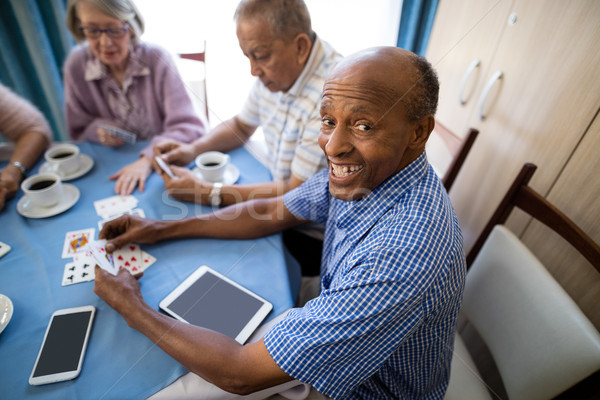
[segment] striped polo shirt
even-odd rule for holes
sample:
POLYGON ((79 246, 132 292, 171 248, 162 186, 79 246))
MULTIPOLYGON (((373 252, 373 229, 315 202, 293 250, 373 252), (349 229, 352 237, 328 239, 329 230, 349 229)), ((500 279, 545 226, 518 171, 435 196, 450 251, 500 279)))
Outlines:
POLYGON ((292 174, 305 181, 327 165, 324 155, 318 144, 318 137, 321 125, 320 104, 323 85, 328 73, 342 57, 330 45, 316 37, 308 60, 301 74, 290 89, 286 92, 270 92, 257 78, 238 117, 245 124, 256 127, 260 126, 263 130, 268 151, 267 166, 270 170, 274 180, 288 180, 292 174))
POLYGON ((315 387, 319 392, 336 399, 442 399, 448 384, 456 320, 462 298, 466 268, 462 245, 462 236, 457 219, 445 190, 423 154, 362 199, 349 202, 332 198, 328 190, 328 170, 319 173, 299 187, 285 195, 285 205, 294 215, 326 224, 321 273, 321 294, 301 308, 294 309, 265 335, 264 342, 270 354, 281 369, 290 376, 315 387))

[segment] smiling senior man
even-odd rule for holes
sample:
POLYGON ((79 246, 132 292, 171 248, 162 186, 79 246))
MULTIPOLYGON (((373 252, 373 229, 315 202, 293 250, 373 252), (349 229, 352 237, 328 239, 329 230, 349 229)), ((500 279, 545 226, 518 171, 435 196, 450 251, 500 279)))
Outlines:
POLYGON ((325 81, 321 109, 322 124, 319 141, 330 167, 282 197, 240 203, 207 215, 179 221, 151 221, 128 216, 106 224, 99 236, 107 238, 109 250, 131 242, 149 243, 170 238, 197 237, 247 238, 270 234, 311 220, 326 224, 320 295, 301 308, 292 309, 267 332, 262 340, 242 346, 220 334, 173 320, 148 306, 141 297, 137 281, 125 270, 115 277, 97 268, 95 292, 124 317, 130 326, 142 332, 192 372, 227 391, 237 393, 249 393, 294 379, 310 384, 322 394, 336 399, 371 398, 442 399, 448 383, 456 320, 461 300, 466 270, 459 225, 446 192, 426 158, 424 146, 433 128, 438 92, 438 80, 428 61, 410 52, 392 46, 365 50, 343 60, 325 81), (264 218, 254 218, 258 211, 264 218))

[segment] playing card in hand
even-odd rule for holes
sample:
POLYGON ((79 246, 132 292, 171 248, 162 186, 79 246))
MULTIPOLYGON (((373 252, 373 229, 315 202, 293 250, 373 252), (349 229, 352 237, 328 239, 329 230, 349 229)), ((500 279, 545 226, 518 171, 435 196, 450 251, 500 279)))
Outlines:
POLYGON ((126 269, 133 275, 138 274, 144 270, 143 266, 142 257, 142 252, 139 245, 133 244, 129 244, 113 252, 113 259, 114 265, 117 270, 126 269))
POLYGON ((114 275, 117 275, 118 270, 113 264, 113 258, 112 254, 106 252, 105 248, 106 240, 91 241, 86 247, 86 255, 91 258, 103 269, 109 272, 114 275))

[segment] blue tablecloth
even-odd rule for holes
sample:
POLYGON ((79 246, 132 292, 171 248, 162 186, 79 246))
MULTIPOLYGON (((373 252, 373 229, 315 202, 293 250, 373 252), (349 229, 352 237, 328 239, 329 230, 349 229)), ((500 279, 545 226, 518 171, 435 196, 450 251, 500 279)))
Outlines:
MULTIPOLYGON (((110 148, 88 143, 81 143, 81 152, 92 157, 96 164, 86 176, 67 182, 80 188, 81 198, 71 209, 57 216, 41 219, 27 219, 16 212, 17 201, 23 195, 20 191, 0 214, 0 240, 10 245, 13 249, 0 260, 0 293, 9 297, 15 306, 12 319, 0 337, 0 399, 40 398, 49 399, 136 399, 148 397, 187 371, 144 336, 127 326, 123 319, 93 293, 93 281, 61 287, 64 265, 71 260, 61 258, 65 232, 93 227, 98 235, 97 223, 101 218, 94 212, 93 201, 114 195, 114 182, 107 177, 135 159, 146 143, 116 148, 110 148), (97 311, 81 375, 74 380, 40 386, 29 386, 28 380, 51 315, 55 310, 93 304, 97 311)), ((157 258, 157 262, 148 268, 140 281, 142 293, 147 302, 158 310, 158 302, 200 265, 208 265, 272 302, 274 306, 268 320, 293 305, 299 282, 299 267, 284 254, 280 234, 256 240, 190 239, 164 242, 153 245, 141 245, 142 249, 157 258)), ((148 180, 145 193, 133 192, 148 219, 177 219, 211 211, 210 207, 181 203, 166 195, 162 179, 153 173, 148 180)), ((230 152, 233 163, 240 169, 240 184, 270 180, 270 173, 243 148, 230 152)))

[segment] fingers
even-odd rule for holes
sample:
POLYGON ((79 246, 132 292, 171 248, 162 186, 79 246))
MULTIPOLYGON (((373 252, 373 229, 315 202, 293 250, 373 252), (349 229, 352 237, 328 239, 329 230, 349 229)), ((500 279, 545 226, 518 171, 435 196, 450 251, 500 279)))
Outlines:
POLYGON ((138 178, 134 175, 124 174, 120 174, 117 179, 115 186, 115 193, 122 195, 130 195, 135 189, 138 183, 138 178))

